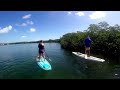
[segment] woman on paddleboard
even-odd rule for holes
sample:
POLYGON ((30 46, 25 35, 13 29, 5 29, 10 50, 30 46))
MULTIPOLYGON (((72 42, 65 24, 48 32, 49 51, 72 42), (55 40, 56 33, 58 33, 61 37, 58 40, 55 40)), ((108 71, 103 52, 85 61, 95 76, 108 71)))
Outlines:
POLYGON ((42 58, 41 57, 45 58, 44 52, 45 52, 44 44, 42 40, 41 39, 38 45, 39 50, 39 54, 38 58, 42 58))

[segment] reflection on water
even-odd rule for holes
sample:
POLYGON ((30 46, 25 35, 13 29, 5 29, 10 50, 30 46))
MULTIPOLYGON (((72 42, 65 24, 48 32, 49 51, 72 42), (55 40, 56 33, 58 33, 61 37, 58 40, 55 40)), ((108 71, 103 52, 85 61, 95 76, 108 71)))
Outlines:
POLYGON ((35 57, 38 55, 38 44, 22 44, 12 45, 0 46, 0 79, 119 79, 120 77, 120 65, 115 65, 111 63, 108 63, 108 61, 103 62, 103 63, 91 61, 89 61, 79 58, 74 55, 69 51, 65 51, 63 48, 62 50, 59 43, 45 43, 46 52, 52 61, 49 61, 52 67, 52 70, 50 71, 45 71, 43 70, 37 65, 35 57))

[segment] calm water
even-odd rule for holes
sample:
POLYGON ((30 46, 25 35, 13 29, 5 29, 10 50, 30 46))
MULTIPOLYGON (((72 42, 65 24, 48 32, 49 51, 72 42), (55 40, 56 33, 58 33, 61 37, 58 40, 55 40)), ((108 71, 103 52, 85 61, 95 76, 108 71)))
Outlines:
POLYGON ((107 61, 103 63, 90 61, 87 61, 83 59, 81 59, 72 54, 71 52, 61 49, 60 44, 56 43, 45 43, 46 52, 52 61, 49 61, 52 67, 52 70, 50 71, 45 71, 38 66, 35 59, 38 54, 38 49, 37 45, 39 44, 26 44, 10 45, 0 46, 0 79, 119 79, 120 75, 120 67, 119 65, 109 64, 107 61))

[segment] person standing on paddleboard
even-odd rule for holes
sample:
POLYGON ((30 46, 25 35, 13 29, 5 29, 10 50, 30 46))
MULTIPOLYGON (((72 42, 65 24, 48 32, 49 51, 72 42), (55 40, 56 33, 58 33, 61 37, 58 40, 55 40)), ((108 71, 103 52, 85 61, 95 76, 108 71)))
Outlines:
POLYGON ((42 58, 41 57, 45 58, 44 52, 45 52, 44 44, 42 40, 41 39, 38 45, 39 50, 39 54, 38 58, 42 58))
POLYGON ((90 54, 90 46, 92 41, 88 35, 87 39, 86 37, 84 41, 85 47, 85 55, 86 53, 89 58, 90 54))

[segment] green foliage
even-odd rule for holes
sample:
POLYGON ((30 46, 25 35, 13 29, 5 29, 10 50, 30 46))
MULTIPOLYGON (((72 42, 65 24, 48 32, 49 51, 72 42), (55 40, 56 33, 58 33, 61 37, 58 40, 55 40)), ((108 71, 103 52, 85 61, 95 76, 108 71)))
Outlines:
POLYGON ((60 40, 61 46, 66 49, 74 51, 79 51, 83 52, 84 48, 84 39, 89 35, 91 38, 92 39, 91 52, 96 53, 100 53, 107 56, 119 57, 120 53, 120 26, 117 24, 113 26, 108 26, 110 25, 106 22, 101 22, 97 24, 90 24, 90 25, 87 30, 83 31, 85 32, 68 33, 64 35, 63 36, 60 40))
POLYGON ((55 40, 50 39, 47 41, 43 41, 46 42, 51 43, 56 42, 60 42, 60 39, 53 39, 55 40))
POLYGON ((71 50, 76 50, 79 48, 77 47, 82 47, 83 46, 83 42, 82 42, 84 38, 84 33, 79 33, 81 32, 77 33, 70 33, 63 35, 63 36, 60 40, 61 45, 63 46, 61 47, 71 50))

